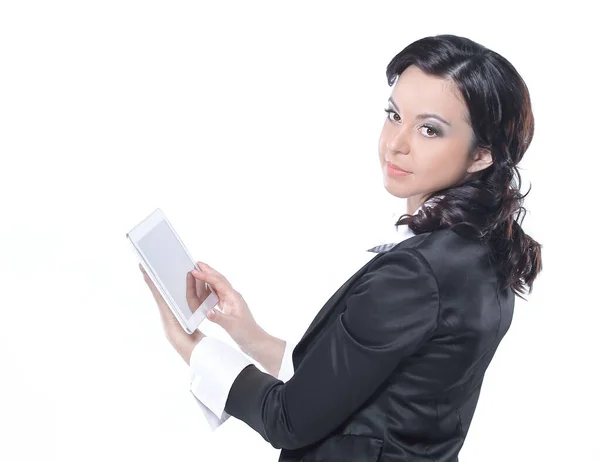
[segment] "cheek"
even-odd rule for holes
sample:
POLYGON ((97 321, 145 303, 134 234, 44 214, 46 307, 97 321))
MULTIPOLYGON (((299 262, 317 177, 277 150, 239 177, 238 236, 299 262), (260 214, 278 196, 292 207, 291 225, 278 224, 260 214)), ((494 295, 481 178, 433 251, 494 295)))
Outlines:
POLYGON ((379 136, 378 145, 379 159, 383 164, 386 154, 393 155, 393 153, 388 152, 389 150, 387 145, 389 141, 394 134, 393 127, 390 127, 385 121, 379 136))
POLYGON ((385 157, 385 145, 381 140, 379 143, 378 154, 378 156, 380 161, 383 162, 385 157))
POLYGON ((462 176, 465 160, 463 152, 455 146, 449 145, 440 145, 430 151, 420 159, 420 172, 423 177, 427 178, 428 182, 439 184, 450 185, 462 176))
POLYGON ((385 127, 384 127, 381 132, 379 137, 378 144, 378 151, 380 155, 380 157, 383 157, 386 151, 386 132, 385 127))

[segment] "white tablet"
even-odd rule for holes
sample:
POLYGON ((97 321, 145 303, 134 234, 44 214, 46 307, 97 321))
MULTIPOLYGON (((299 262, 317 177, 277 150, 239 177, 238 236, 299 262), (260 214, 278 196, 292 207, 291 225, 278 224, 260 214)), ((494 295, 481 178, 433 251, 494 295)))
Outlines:
POLYGON ((154 283, 182 327, 187 333, 192 334, 206 317, 206 313, 218 303, 218 298, 208 283, 197 280, 189 272, 193 269, 199 269, 179 237, 160 209, 156 210, 126 234, 148 275, 154 283))

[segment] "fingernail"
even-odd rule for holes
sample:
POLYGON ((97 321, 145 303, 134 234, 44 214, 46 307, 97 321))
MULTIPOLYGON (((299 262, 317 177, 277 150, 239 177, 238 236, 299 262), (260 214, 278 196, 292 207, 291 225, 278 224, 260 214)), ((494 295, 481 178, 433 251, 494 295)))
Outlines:
POLYGON ((191 271, 193 275, 198 275, 200 274, 199 271, 198 271, 194 269, 194 270, 191 271))
POLYGON ((213 318, 215 314, 214 310, 210 310, 208 313, 208 317, 211 318, 213 318))

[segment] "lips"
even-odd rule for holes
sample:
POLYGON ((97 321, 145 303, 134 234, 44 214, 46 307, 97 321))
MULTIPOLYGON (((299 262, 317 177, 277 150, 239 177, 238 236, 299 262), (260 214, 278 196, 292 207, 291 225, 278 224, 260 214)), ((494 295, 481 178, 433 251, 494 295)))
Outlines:
POLYGON ((394 170, 403 172, 408 173, 413 173, 408 171, 407 171, 394 164, 390 162, 386 162, 390 168, 394 170))

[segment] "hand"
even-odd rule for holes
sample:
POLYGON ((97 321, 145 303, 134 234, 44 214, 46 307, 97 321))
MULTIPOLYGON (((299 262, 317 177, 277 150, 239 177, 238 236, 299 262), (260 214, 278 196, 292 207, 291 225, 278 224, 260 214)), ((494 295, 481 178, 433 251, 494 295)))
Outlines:
POLYGON ((186 275, 186 300, 189 308, 192 313, 195 313, 196 311, 211 293, 210 289, 208 287, 207 283, 201 281, 194 278, 190 270, 186 275))
POLYGON ((199 281, 206 282, 211 286, 218 298, 218 305, 222 312, 218 310, 214 309, 209 310, 208 315, 209 320, 216 323, 222 327, 240 347, 246 353, 253 344, 262 340, 264 336, 264 332, 258 325, 253 317, 247 304, 240 293, 236 291, 225 277, 213 268, 202 262, 196 262, 201 271, 193 270, 191 274, 199 281))
MULTIPOLYGON (((185 361, 189 366, 189 360, 192 350, 200 340, 206 336, 201 331, 197 330, 189 335, 181 326, 179 322, 152 281, 143 268, 141 264, 138 265, 143 274, 145 282, 147 283, 158 306, 165 334, 171 344, 185 361)), ((190 274, 188 277, 188 289, 186 293, 186 297, 190 306, 194 306, 196 298, 200 299, 199 293, 195 298, 190 290, 190 283, 193 279, 190 274)), ((196 284, 196 286, 201 286, 205 289, 203 284, 196 284)), ((197 306, 201 305, 198 302, 197 306)))

